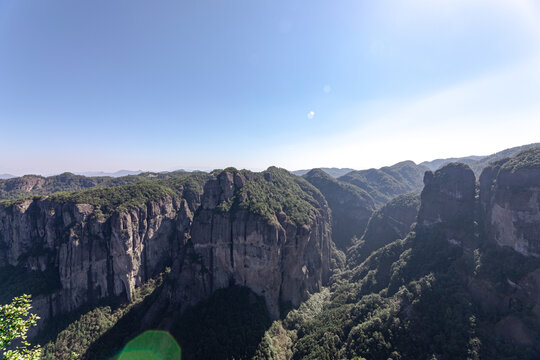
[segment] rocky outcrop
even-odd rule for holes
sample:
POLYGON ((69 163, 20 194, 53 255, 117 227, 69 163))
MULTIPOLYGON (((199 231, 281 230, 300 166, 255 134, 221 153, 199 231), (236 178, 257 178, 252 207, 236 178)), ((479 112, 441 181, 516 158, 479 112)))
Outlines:
POLYGON ((529 256, 540 257, 540 147, 536 147, 524 151, 511 159, 504 159, 492 164, 484 170, 480 178, 482 208, 484 212, 485 230, 491 240, 500 246, 507 246, 524 255, 529 256))
POLYGON ((108 297, 122 297, 129 300, 135 288, 163 270, 181 250, 185 241, 185 235, 191 225, 192 211, 186 201, 175 197, 167 197, 158 201, 154 201, 106 216, 101 213, 98 206, 87 204, 61 204, 45 199, 27 200, 0 210, 0 266, 15 266, 21 269, 46 272, 57 278, 58 287, 34 298, 34 307, 42 319, 70 312, 84 305, 91 304, 108 297))
POLYGON ((465 263, 474 261, 473 271, 467 272, 462 266, 456 275, 460 276, 474 302, 479 308, 486 328, 493 329, 492 336, 507 342, 540 350, 537 345, 539 338, 535 330, 540 322, 540 266, 537 250, 540 228, 539 200, 540 178, 540 149, 530 149, 511 159, 500 160, 485 168, 480 178, 479 197, 475 196, 475 176, 466 164, 450 164, 433 173, 426 173, 416 231, 429 238, 442 237, 451 243, 464 248, 465 263))
MULTIPOLYGON (((104 199, 118 197, 116 188, 90 190, 73 197, 51 196, 0 204, 0 267, 17 267, 25 271, 40 271, 54 274, 60 286, 34 298, 34 308, 43 319, 72 311, 109 297, 131 298, 135 288, 171 265, 172 270, 168 301, 175 304, 175 313, 211 295, 215 290, 235 284, 242 285, 263 296, 272 315, 279 316, 280 305, 297 306, 308 294, 319 290, 328 279, 331 235, 329 210, 322 194, 305 181, 275 168, 260 174, 230 169, 205 176, 200 193, 171 180, 172 190, 159 185, 146 189, 147 184, 128 185, 134 197, 143 196, 137 205, 128 197, 127 205, 103 206, 104 199), (87 202, 77 201, 88 198, 87 202)), ((190 178, 184 178, 189 185, 190 178)))
POLYGON ((475 175, 467 165, 458 163, 451 163, 433 173, 429 171, 425 173, 424 180, 425 185, 421 195, 421 204, 417 221, 423 229, 434 229, 449 242, 472 250, 479 244, 474 235, 475 209, 475 175))
MULTIPOLYGON (((211 295, 215 290, 233 285, 241 285, 264 297, 270 314, 275 318, 279 317, 282 311, 291 306, 295 307, 311 293, 318 292, 328 279, 329 271, 331 231, 329 211, 323 196, 306 182, 300 183, 312 196, 301 196, 310 204, 309 217, 305 223, 299 223, 285 211, 280 211, 268 217, 260 216, 244 205, 253 194, 244 188, 254 183, 280 182, 276 178, 286 176, 290 186, 295 186, 296 180, 282 171, 273 169, 260 175, 225 172, 213 177, 206 183, 201 206, 194 219, 189 244, 184 257, 175 261, 170 280, 147 317, 147 322, 151 322, 156 313, 181 314, 186 308, 211 295), (221 204, 230 204, 230 210, 224 212, 221 204)), ((169 328, 176 317, 172 315, 159 323, 160 327, 169 328)))

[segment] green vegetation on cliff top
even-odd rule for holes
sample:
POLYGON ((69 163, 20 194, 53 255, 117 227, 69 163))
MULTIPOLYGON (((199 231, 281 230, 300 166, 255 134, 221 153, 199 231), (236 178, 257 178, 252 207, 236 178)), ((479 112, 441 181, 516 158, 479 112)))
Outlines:
MULTIPOLYGON (((260 173, 255 173, 245 170, 240 171, 248 180, 237 192, 228 207, 223 205, 222 209, 227 211, 230 207, 248 210, 264 218, 269 222, 274 222, 281 213, 286 215, 290 220, 299 225, 309 224, 318 213, 320 206, 327 203, 321 193, 314 187, 303 179, 294 175, 290 174, 287 170, 271 167, 260 173)), ((223 171, 233 172, 237 169, 227 169, 223 171)))
POLYGON ((540 146, 530 148, 522 151, 518 154, 515 157, 511 158, 502 165, 501 170, 516 171, 520 169, 533 168, 540 169, 540 146))
POLYGON ((108 188, 99 188, 75 192, 62 192, 53 194, 48 197, 51 201, 62 203, 89 204, 112 210, 117 210, 128 207, 141 205, 147 201, 157 201, 167 196, 171 197, 180 194, 170 188, 153 182, 146 182, 129 185, 125 185, 108 188))
POLYGON ((139 206, 149 201, 158 201, 166 197, 193 197, 201 194, 203 185, 207 175, 201 174, 196 174, 188 176, 174 177, 168 179, 144 180, 132 184, 107 187, 97 187, 85 190, 70 192, 57 192, 50 195, 28 197, 19 199, 0 201, 0 205, 7 207, 31 199, 37 200, 46 199, 58 203, 88 204, 98 206, 105 213, 109 213, 132 207, 139 206))
MULTIPOLYGON (((283 213, 295 223, 300 225, 309 224, 317 213, 322 204, 326 203, 324 198, 318 190, 302 178, 292 175, 287 170, 271 167, 262 173, 254 173, 247 170, 238 170, 231 168, 213 171, 212 175, 218 177, 226 173, 238 173, 243 175, 246 179, 245 185, 236 190, 234 197, 227 202, 219 203, 218 209, 222 211, 228 211, 235 208, 248 210, 263 217, 270 222, 274 221, 279 214, 283 213)), ((49 195, 28 197, 12 200, 0 201, 0 205, 6 207, 28 200, 46 199, 56 203, 88 204, 101 207, 99 208, 105 215, 131 207, 137 207, 149 201, 158 201, 167 197, 182 197, 190 203, 199 201, 205 184, 209 178, 208 174, 200 173, 186 175, 174 176, 164 179, 147 179, 131 184, 108 187, 95 187, 90 189, 71 192, 59 192, 49 195)))
POLYGON ((46 177, 38 175, 27 175, 20 177, 5 179, 0 179, 0 200, 10 200, 37 195, 49 195, 58 192, 71 192, 94 188, 104 188, 138 183, 153 180, 162 180, 171 179, 200 174, 205 174, 200 172, 196 172, 192 173, 183 171, 176 171, 164 173, 155 173, 147 172, 136 175, 130 175, 119 177, 110 177, 104 176, 90 177, 68 173, 46 177))

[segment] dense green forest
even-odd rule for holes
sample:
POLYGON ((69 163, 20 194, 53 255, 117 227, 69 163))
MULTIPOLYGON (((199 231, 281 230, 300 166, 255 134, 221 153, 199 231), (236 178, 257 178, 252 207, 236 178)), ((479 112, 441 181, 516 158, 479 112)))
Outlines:
POLYGON ((373 169, 354 171, 338 178, 341 181, 353 184, 366 191, 375 201, 377 207, 382 206, 394 197, 401 194, 420 191, 423 185, 422 181, 424 172, 429 169, 423 165, 418 165, 411 161, 404 161, 391 166, 378 169, 373 169))
POLYGON ((332 212, 332 226, 333 240, 339 250, 345 251, 352 243, 353 237, 361 237, 366 227, 367 222, 375 209, 375 202, 366 191, 354 185, 340 181, 332 177, 321 169, 314 169, 303 175, 306 180, 316 187, 325 197, 332 212))

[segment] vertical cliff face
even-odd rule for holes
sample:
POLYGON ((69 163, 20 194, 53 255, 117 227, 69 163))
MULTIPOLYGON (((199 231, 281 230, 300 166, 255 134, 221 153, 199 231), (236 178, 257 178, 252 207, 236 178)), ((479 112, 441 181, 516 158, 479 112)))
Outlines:
POLYGON ((72 311, 83 305, 95 302, 106 297, 123 297, 129 300, 135 288, 161 271, 166 265, 170 264, 183 247, 185 232, 190 225, 192 214, 186 201, 176 197, 165 197, 157 201, 150 201, 143 205, 134 207, 105 216, 96 205, 84 204, 57 203, 48 199, 29 200, 7 207, 0 208, 0 255, 0 266, 16 266, 22 271, 41 271, 57 278, 58 287, 36 297, 34 301, 34 307, 43 319, 72 311))
POLYGON ((480 177, 479 199, 475 199, 475 182, 473 173, 466 165, 456 164, 447 165, 433 174, 427 173, 418 220, 419 230, 428 230, 429 237, 433 234, 441 235, 449 242, 462 247, 469 260, 474 262, 474 271, 468 272, 463 268, 459 270, 463 281, 473 301, 481 310, 480 314, 493 337, 502 339, 506 342, 540 349, 536 344, 539 339, 536 329, 540 323, 540 268, 538 243, 540 230, 540 148, 528 150, 511 159, 500 160, 485 168, 480 177), (480 228, 474 224, 484 224, 480 228), (474 250, 474 260, 471 251, 474 250))
POLYGON ((540 148, 536 147, 527 150, 510 159, 504 159, 492 164, 484 170, 480 178, 482 208, 485 213, 485 222, 486 232, 492 240, 500 246, 507 246, 524 255, 529 256, 540 257, 540 148))
MULTIPOLYGON (((469 233, 474 221, 484 224, 483 230, 486 239, 499 246, 509 247, 521 254, 527 256, 540 257, 540 179, 540 148, 536 147, 524 151, 513 158, 503 159, 493 163, 484 169, 480 177, 479 195, 480 205, 476 214, 475 185, 474 173, 464 164, 450 164, 434 173, 427 172, 424 179, 425 187, 422 193, 422 205, 419 212, 418 223, 426 227, 436 226, 446 228, 449 241, 461 242, 466 238, 470 241, 469 233)), ((472 243, 469 247, 473 248, 479 244, 472 243)))
POLYGON ((421 204, 418 216, 418 225, 425 229, 435 229, 451 243, 462 246, 472 250, 478 245, 474 237, 475 211, 475 177, 473 172, 467 165, 458 163, 451 163, 433 173, 430 171, 426 172, 424 178, 424 188, 421 194, 421 204))
MULTIPOLYGON (((151 313, 150 318, 156 318, 153 314, 164 311, 179 314, 188 307, 211 295, 215 290, 233 285, 241 285, 264 297, 270 313, 276 319, 280 314, 280 306, 297 306, 311 293, 318 291, 328 279, 329 270, 331 233, 329 212, 325 201, 317 190, 301 179, 294 179, 283 171, 274 169, 261 174, 224 172, 212 178, 206 183, 201 205, 194 219, 189 243, 184 257, 177 259, 173 268, 171 279, 151 313), (261 209, 270 199, 265 200, 265 204, 253 201, 259 191, 268 191, 264 196, 276 197, 271 187, 284 185, 283 180, 289 181, 288 185, 299 192, 289 195, 296 203, 273 209, 261 209), (307 212, 300 217, 295 217, 295 207, 305 207, 307 212)), ((161 326, 168 327, 167 320, 172 320, 174 316, 161 322, 161 326)), ((278 201, 286 204, 288 200, 282 199, 278 201)))
POLYGON ((329 209, 322 195, 307 182, 280 169, 271 169, 261 174, 231 170, 213 173, 205 178, 198 193, 186 185, 175 185, 174 189, 151 188, 146 192, 150 195, 137 202, 112 205, 103 199, 118 199, 118 189, 126 189, 135 194, 142 185, 131 185, 127 187, 91 190, 73 195, 51 196, 0 205, 0 267, 16 267, 22 271, 46 272, 56 278, 58 287, 34 298, 34 307, 42 318, 63 314, 108 297, 131 299, 134 289, 169 266, 172 266, 171 280, 164 292, 170 295, 165 301, 175 305, 168 309, 177 313, 212 294, 215 290, 235 284, 242 285, 263 296, 272 316, 279 317, 280 305, 298 306, 308 293, 317 291, 328 280, 331 236, 329 209))

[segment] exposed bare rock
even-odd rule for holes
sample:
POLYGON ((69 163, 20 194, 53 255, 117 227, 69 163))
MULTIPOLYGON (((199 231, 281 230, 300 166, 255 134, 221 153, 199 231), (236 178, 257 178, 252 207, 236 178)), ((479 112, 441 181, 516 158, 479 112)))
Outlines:
POLYGON ((505 159, 493 164, 485 169, 480 178, 482 207, 485 213, 485 225, 488 236, 500 246, 507 246, 524 255, 540 257, 540 147, 535 147, 524 151, 511 159, 505 159))
POLYGON ((33 305, 42 319, 70 312, 82 306, 110 296, 130 299, 135 288, 170 265, 175 256, 182 249, 192 216, 186 201, 171 197, 167 197, 160 200, 114 213, 106 218, 95 206, 87 204, 59 204, 46 199, 29 200, 6 208, 0 206, 0 241, 2 245, 0 260, 1 266, 14 266, 28 270, 48 271, 58 277, 59 288, 36 297, 33 305))
MULTIPOLYGON (((67 313, 109 297, 131 299, 134 289, 169 266, 173 268, 169 282, 157 304, 171 303, 166 310, 176 314, 212 294, 215 290, 236 284, 245 286, 264 298, 271 315, 278 318, 282 306, 298 306, 309 294, 318 291, 328 279, 331 242, 330 214, 325 199, 313 186, 283 170, 272 168, 260 174, 229 169, 204 176, 199 192, 189 188, 189 177, 182 184, 173 179, 169 189, 157 183, 129 185, 125 187, 89 190, 81 193, 62 194, 0 204, 0 267, 16 267, 24 271, 46 272, 57 279, 58 287, 34 298, 34 309, 43 319, 67 313), (125 200, 116 192, 127 191, 128 196, 125 200)), ((160 312, 155 319, 167 319, 160 312)))
POLYGON ((420 226, 427 229, 436 229, 451 243, 473 249, 477 244, 476 240, 471 236, 473 232, 475 216, 475 180, 474 173, 467 165, 458 163, 451 163, 433 173, 430 171, 426 172, 424 178, 425 186, 421 194, 421 205, 417 221, 420 226))
MULTIPOLYGON (((270 314, 276 318, 280 316, 280 307, 297 306, 311 293, 318 292, 328 279, 330 255, 330 219, 328 207, 321 194, 301 179, 296 180, 282 170, 272 170, 251 177, 236 173, 224 172, 212 178, 206 183, 201 207, 194 220, 189 244, 184 257, 176 259, 170 281, 148 316, 147 323, 155 318, 153 314, 164 311, 178 315, 188 307, 209 296, 216 290, 235 284, 248 287, 255 293, 264 297, 270 314), (280 184, 284 177, 289 181, 294 181, 288 186, 298 186, 293 183, 300 180, 300 185, 312 192, 310 196, 306 196, 301 200, 310 202, 309 218, 304 223, 296 221, 286 210, 265 216, 254 214, 245 204, 254 196, 244 188, 246 183, 280 184), (229 204, 231 210, 223 211, 223 204, 229 204)), ((173 316, 160 322, 160 327, 169 327, 173 316)))

